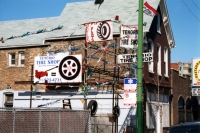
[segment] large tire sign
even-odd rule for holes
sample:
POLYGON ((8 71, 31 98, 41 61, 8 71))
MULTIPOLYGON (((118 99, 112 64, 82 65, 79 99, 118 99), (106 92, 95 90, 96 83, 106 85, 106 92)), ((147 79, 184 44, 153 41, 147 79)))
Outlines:
POLYGON ((59 68, 59 72, 62 78, 68 80, 74 80, 77 76, 78 78, 79 72, 80 74, 81 65, 79 61, 76 57, 72 56, 68 56, 64 58, 63 58, 60 63, 59 68))
POLYGON ((82 71, 81 73, 82 67, 82 55, 70 55, 61 53, 53 56, 36 56, 34 62, 34 82, 45 83, 71 83, 82 82, 82 71))

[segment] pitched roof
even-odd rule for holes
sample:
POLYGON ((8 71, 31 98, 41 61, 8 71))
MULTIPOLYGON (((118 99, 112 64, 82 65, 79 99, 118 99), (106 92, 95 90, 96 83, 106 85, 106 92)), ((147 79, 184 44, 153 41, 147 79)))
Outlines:
MULTIPOLYGON (((0 43, 0 47, 22 46, 42 44, 45 38, 58 37, 74 35, 85 35, 85 28, 82 24, 86 22, 91 22, 105 20, 114 20, 115 16, 118 15, 119 19, 122 23, 113 23, 113 33, 119 33, 119 26, 122 24, 133 25, 138 25, 138 12, 136 12, 138 9, 138 1, 130 0, 105 0, 102 4, 98 10, 98 5, 94 5, 94 1, 90 1, 70 3, 66 4, 66 5, 60 16, 47 18, 33 19, 24 20, 10 21, 0 22, 0 30, 1 28, 0 37, 4 38, 5 42, 4 43, 0 43), (45 29, 50 32, 45 32, 37 34, 34 32, 45 29), (63 26, 62 30, 56 30, 50 31, 59 26, 63 26), (24 34, 30 34, 23 37, 20 37, 24 34), (10 37, 14 37, 13 39, 5 40, 10 37)), ((144 28, 144 31, 148 31, 152 22, 153 17, 144 14, 143 21, 148 23, 144 28)), ((148 0, 148 2, 153 8, 157 10, 160 0, 148 0)))

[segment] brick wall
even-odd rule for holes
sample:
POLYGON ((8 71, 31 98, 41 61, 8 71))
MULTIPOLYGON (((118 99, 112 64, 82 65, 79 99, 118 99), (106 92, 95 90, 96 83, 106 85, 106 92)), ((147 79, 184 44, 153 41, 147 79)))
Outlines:
MULTIPOLYGON (((178 70, 171 69, 172 84, 171 93, 172 97, 173 95, 171 105, 171 125, 173 125, 179 123, 179 119, 178 106, 178 102, 180 97, 182 97, 184 99, 184 103, 186 103, 186 101, 189 97, 190 99, 191 93, 191 89, 190 87, 191 83, 190 76, 188 76, 186 75, 185 77, 179 76, 179 74, 178 70)), ((186 106, 184 106, 185 111, 186 110, 186 106)))

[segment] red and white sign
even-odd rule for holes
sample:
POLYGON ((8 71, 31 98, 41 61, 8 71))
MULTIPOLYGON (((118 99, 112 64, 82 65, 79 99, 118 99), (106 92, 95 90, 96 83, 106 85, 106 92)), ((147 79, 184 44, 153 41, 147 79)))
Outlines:
POLYGON ((136 92, 137 84, 137 79, 135 78, 125 78, 124 81, 124 106, 136 106, 137 98, 136 99, 137 90, 136 92))
POLYGON ((84 24, 86 28, 86 42, 102 41, 108 40, 112 40, 113 38, 113 28, 112 21, 103 21, 99 22, 92 22, 86 23, 84 24))
POLYGON ((43 83, 71 83, 82 82, 82 71, 81 73, 82 67, 82 55, 70 55, 63 53, 59 53, 59 54, 47 56, 36 56, 34 62, 34 82, 43 83))
POLYGON ((134 93, 128 92, 124 92, 124 106, 136 106, 137 100, 136 96, 136 92, 134 93))

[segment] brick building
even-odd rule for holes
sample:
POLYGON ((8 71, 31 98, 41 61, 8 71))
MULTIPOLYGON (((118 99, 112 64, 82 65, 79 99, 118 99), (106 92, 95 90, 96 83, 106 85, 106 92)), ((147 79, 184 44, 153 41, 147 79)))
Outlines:
POLYGON ((186 122, 193 121, 192 107, 191 92, 191 76, 188 75, 182 76, 179 75, 179 71, 175 69, 171 69, 172 84, 171 93, 171 125, 177 124, 182 122, 186 122))

